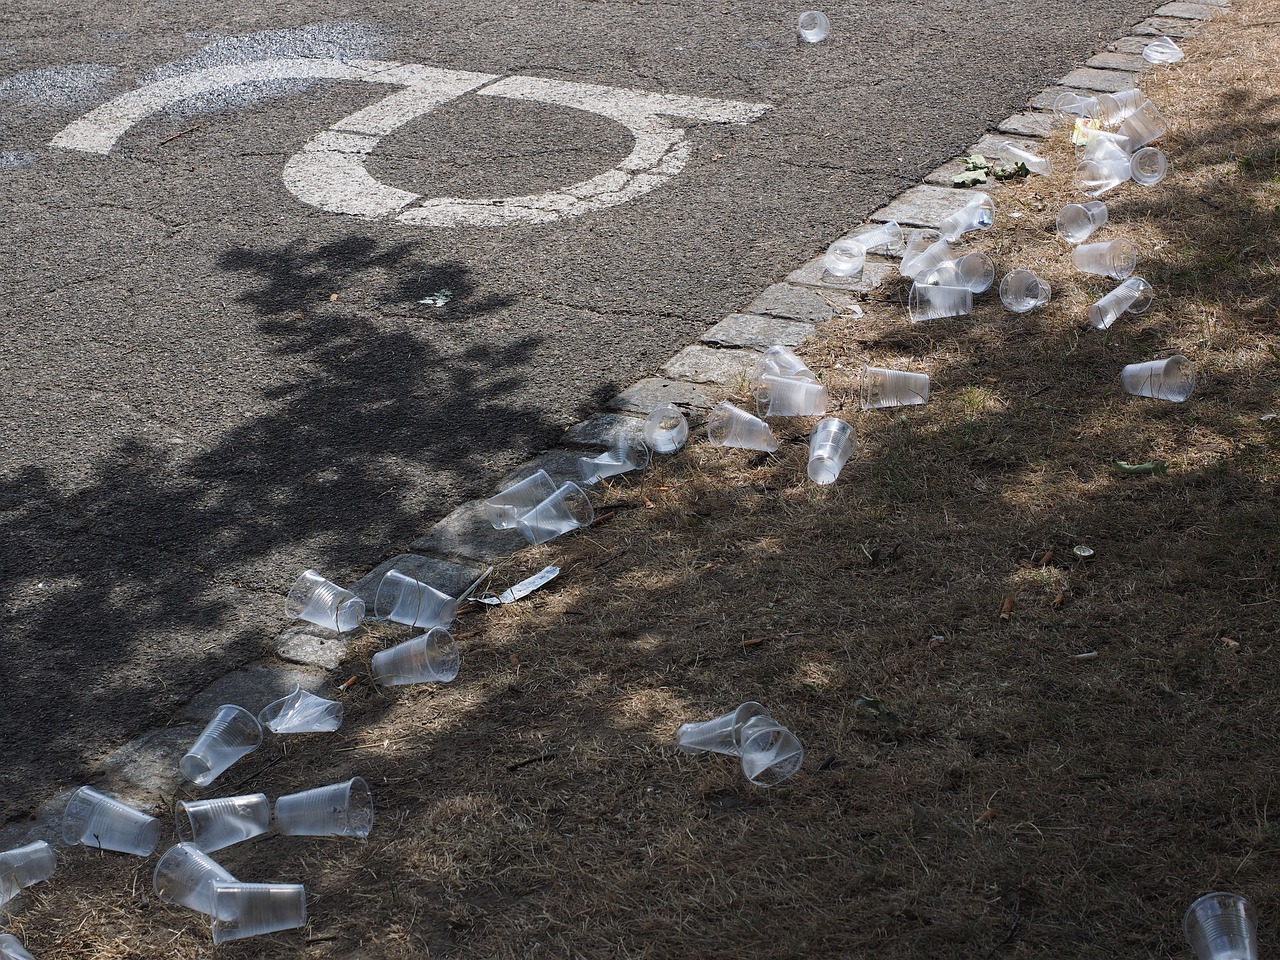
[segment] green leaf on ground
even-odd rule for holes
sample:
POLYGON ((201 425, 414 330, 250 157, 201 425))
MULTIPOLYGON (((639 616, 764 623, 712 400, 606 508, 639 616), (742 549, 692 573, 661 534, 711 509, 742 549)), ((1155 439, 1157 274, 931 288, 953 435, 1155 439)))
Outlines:
POLYGON ((1111 463, 1118 472, 1134 475, 1158 475, 1167 473, 1167 464, 1162 459, 1140 464, 1132 464, 1125 461, 1116 460, 1111 463))
POLYGON ((885 706, 882 702, 877 699, 859 695, 851 704, 856 708, 860 707, 867 709, 876 714, 879 720, 890 730, 895 730, 902 726, 899 716, 885 706))

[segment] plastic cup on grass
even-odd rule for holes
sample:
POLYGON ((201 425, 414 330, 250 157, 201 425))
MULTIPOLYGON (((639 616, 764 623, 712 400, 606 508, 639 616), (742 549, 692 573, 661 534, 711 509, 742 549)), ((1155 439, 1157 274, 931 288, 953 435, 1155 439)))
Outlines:
POLYGON ((982 293, 989 289, 994 281, 995 267, 990 257, 979 251, 972 251, 959 258, 946 261, 931 269, 917 275, 916 282, 924 285, 966 287, 975 295, 982 293))
POLYGON ((512 529, 516 527, 520 517, 556 492, 557 486, 545 470, 538 470, 530 476, 507 488, 485 502, 485 513, 494 529, 512 529))
POLYGON ((1127 116, 1117 129, 1117 133, 1127 138, 1129 151, 1132 153, 1163 136, 1168 130, 1167 123, 1151 101, 1146 100, 1139 108, 1127 116))
POLYGON ((396 569, 391 569, 380 579, 374 601, 374 618, 381 621, 388 621, 411 627, 428 628, 439 625, 447 625, 456 617, 457 603, 454 598, 430 585, 396 569))
POLYGON ((367 838, 372 829, 374 814, 372 797, 367 784, 361 777, 355 777, 348 781, 314 788, 278 798, 275 805, 275 823, 278 834, 289 836, 334 836, 367 838))
POLYGON ((741 733, 747 722, 756 717, 769 715, 766 708, 758 702, 750 701, 742 704, 734 710, 707 721, 682 724, 677 732, 676 745, 682 752, 690 754, 710 752, 740 757, 741 733))
POLYGON ((753 371, 751 383, 758 386, 766 375, 780 376, 818 381, 816 374, 788 347, 779 344, 770 347, 762 354, 753 371))
POLYGON ((278 735, 331 732, 340 728, 345 710, 341 703, 325 699, 302 689, 299 683, 293 693, 270 703, 259 712, 257 719, 262 727, 278 735))
POLYGON ((577 529, 589 526, 594 521, 594 511, 588 494, 574 483, 564 483, 552 494, 519 518, 515 527, 531 544, 539 545, 577 529))
POLYGON ((802 766, 804 751, 799 739, 789 729, 768 716, 758 716, 744 723, 739 735, 741 741, 740 752, 742 768, 748 780, 755 785, 767 787, 783 782, 796 774, 802 766))
POLYGON ((11 934, 0 934, 0 960, 35 960, 34 956, 28 951, 17 937, 11 934))
POLYGON ((1051 294, 1050 285, 1031 271, 1023 269, 1015 269, 1006 274, 1000 283, 999 294, 1002 304, 1010 311, 1016 313, 1025 313, 1042 306, 1050 300, 1051 294))
POLYGON ((1130 160, 1130 175, 1132 180, 1142 186, 1152 186, 1162 181, 1168 173, 1168 162, 1165 154, 1159 148, 1148 146, 1135 151, 1130 160))
POLYGON ((1074 245, 1080 244, 1108 221, 1108 212, 1104 201, 1092 200, 1081 203, 1071 203, 1064 206, 1057 215, 1056 225, 1059 236, 1069 244, 1074 245))
POLYGON ((1098 329, 1108 329, 1122 313, 1142 314, 1151 305, 1154 289, 1141 277, 1133 276, 1128 278, 1111 291, 1088 307, 1088 319, 1091 325, 1098 329))
POLYGON ((0 905, 12 898, 18 891, 50 878, 56 867, 55 854, 46 841, 36 841, 0 853, 0 905))
POLYGON ((978 192, 962 208, 941 221, 938 225, 938 231, 943 239, 954 242, 967 232, 990 230, 995 221, 995 205, 991 197, 985 193, 978 192))
POLYGON ((1142 56, 1148 62, 1154 64, 1171 64, 1184 59, 1184 53, 1174 40, 1168 37, 1157 37, 1146 44, 1142 56))
POLYGON ((200 800, 178 801, 175 806, 175 826, 182 842, 209 853, 266 833, 270 828, 270 804, 265 793, 256 794, 200 800))
POLYGON ((208 856, 207 852, 191 843, 179 843, 165 852, 157 863, 153 876, 153 892, 163 901, 177 904, 207 915, 213 913, 213 883, 217 881, 236 881, 230 873, 208 856))
POLYGON ((672 403, 666 403, 654 409, 646 420, 643 428, 646 441, 654 452, 666 454, 675 452, 683 448, 687 440, 689 431, 687 419, 681 410, 672 403))
POLYGON ((230 881, 214 881, 212 885, 212 937, 215 944, 301 927, 306 924, 306 899, 303 884, 245 883, 230 881))
POLYGON ((1229 892, 1213 892, 1202 896, 1192 903, 1184 915, 1183 926, 1184 935, 1198 960, 1258 960, 1256 937, 1256 916, 1253 906, 1243 897, 1229 892))
POLYGON ((922 404, 928 402, 930 390, 929 376, 925 374, 868 366, 863 371, 860 383, 860 405, 863 410, 922 404))
POLYGON ((778 450, 778 443, 767 423, 726 401, 714 408, 708 418, 707 427, 709 441, 713 446, 738 448, 769 452, 778 450))
POLYGON ((643 470, 650 462, 650 450, 642 441, 636 440, 622 439, 615 444, 613 448, 595 457, 584 457, 579 459, 579 466, 582 482, 587 485, 594 485, 602 479, 637 470, 643 470))
POLYGON ((968 286, 947 286, 923 284, 917 281, 913 283, 909 294, 908 303, 909 318, 914 323, 918 323, 967 315, 972 312, 973 292, 968 286))
POLYGON ((1122 387, 1128 394, 1173 402, 1184 402, 1190 397, 1194 389, 1194 370, 1185 356, 1175 355, 1170 358, 1128 365, 1123 368, 1121 376, 1122 387))
POLYGON ((64 842, 140 856, 149 856, 154 850, 159 840, 159 820, 88 786, 77 789, 71 797, 64 812, 62 827, 64 842))
POLYGON ((820 415, 826 412, 828 397, 826 389, 820 384, 804 379, 766 375, 755 392, 757 411, 760 416, 782 417, 820 415))
POLYGON ((830 417, 822 420, 811 430, 807 474, 812 481, 821 485, 827 485, 835 482, 848 459, 857 447, 857 435, 852 425, 838 418, 830 417))
POLYGON ((1137 261, 1137 248, 1125 238, 1110 241, 1076 246, 1072 252, 1072 260, 1077 269, 1092 274, 1111 277, 1115 279, 1125 279, 1135 272, 1137 261))
POLYGON ((450 682, 456 678, 460 669, 460 655, 456 642, 447 630, 438 626, 425 634, 376 653, 372 658, 371 667, 374 679, 380 686, 395 686, 431 682, 450 682))
POLYGON ((199 786, 207 786, 238 760, 257 749, 261 744, 263 737, 262 728, 255 716, 243 707, 231 703, 219 706, 198 738, 179 763, 179 768, 185 778, 199 786))

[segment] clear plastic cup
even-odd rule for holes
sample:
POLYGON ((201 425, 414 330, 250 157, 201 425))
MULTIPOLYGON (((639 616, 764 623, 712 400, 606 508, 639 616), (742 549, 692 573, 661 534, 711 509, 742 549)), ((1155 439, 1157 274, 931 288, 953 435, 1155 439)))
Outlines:
POLYGON ((1137 251, 1135 246, 1126 239, 1117 239, 1112 241, 1075 246, 1072 252, 1072 260, 1077 269, 1088 273, 1120 279, 1125 279, 1135 272, 1137 261, 1137 251))
POLYGON ((973 293, 968 286, 947 286, 922 284, 914 281, 908 297, 908 309, 910 320, 916 323, 967 315, 972 312, 973 293))
POLYGON ((949 243, 943 241, 938 231, 928 230, 915 230, 906 240, 899 272, 904 278, 913 279, 920 273, 956 257, 949 243))
POLYGON ((507 488, 485 502, 485 510, 488 520, 495 529, 515 529, 520 517, 556 492, 557 486, 545 470, 538 470, 530 476, 507 488))
POLYGON ((1013 313, 1025 313, 1044 305, 1051 297, 1050 285, 1031 271, 1023 269, 1015 269, 1006 274, 999 285, 999 296, 1004 307, 1013 313))
POLYGON ((1156 147, 1146 146, 1134 152, 1130 160, 1130 176, 1133 181, 1143 186, 1152 186, 1162 181, 1168 173, 1168 162, 1165 153, 1156 147))
POLYGON ((1213 892, 1202 896, 1192 903, 1184 915, 1183 926, 1184 935, 1198 960, 1257 960, 1256 927, 1256 913, 1251 903, 1241 896, 1226 892, 1213 892))
POLYGON ((11 898, 18 890, 26 888, 50 878, 56 867, 56 858, 50 845, 44 841, 34 841, 23 846, 11 849, 0 853, 0 877, 8 877, 12 882, 12 893, 6 895, 0 882, 0 904, 11 898))
POLYGON ((1008 140, 1001 144, 1000 154, 1014 164, 1024 164, 1031 173, 1043 176, 1049 176, 1053 170, 1049 159, 1017 146, 1008 140))
POLYGON ((396 569, 391 569, 380 580, 375 596, 374 605, 374 619, 425 629, 439 625, 448 625, 456 617, 457 603, 455 599, 430 585, 396 569))
POLYGON ((726 401, 714 408, 709 415, 707 425, 708 439, 713 446, 738 448, 772 452, 778 450, 778 443, 768 425, 758 418, 726 401))
POLYGON ((207 852, 190 843, 179 843, 165 852, 157 863, 153 876, 153 891, 160 900, 181 905, 206 915, 213 914, 213 883, 219 881, 236 882, 230 873, 208 856, 207 852))
POLYGON ((1091 118, 1096 115, 1098 107, 1097 97, 1083 95, 1067 91, 1060 94, 1055 100, 1051 109, 1056 121, 1073 123, 1076 118, 1091 118))
POLYGON ((177 801, 174 813, 177 833, 183 842, 206 852, 212 852, 266 833, 270 828, 270 804, 265 793, 190 801, 177 801))
POLYGON ((962 208, 943 220, 938 225, 938 230, 942 238, 952 242, 958 240, 963 234, 974 231, 984 231, 991 228, 995 221, 995 203, 989 195, 978 192, 962 208))
POLYGON ((290 836, 337 836, 367 838, 373 826, 374 806, 368 785, 361 777, 355 777, 348 781, 314 788, 278 798, 275 805, 275 823, 278 834, 290 836))
POLYGON ((278 735, 331 732, 340 728, 345 710, 341 703, 325 699, 302 689, 300 683, 291 694, 270 703, 259 712, 257 719, 262 727, 278 735))
POLYGON ((865 251, 870 252, 880 249, 887 253, 894 253, 903 249, 904 243, 904 234, 902 228, 896 221, 890 220, 878 225, 872 230, 859 234, 853 238, 865 251))
POLYGON ((643 430, 645 439, 653 451, 660 453, 672 453, 682 449, 687 440, 689 432, 688 423, 684 414, 673 403, 666 403, 654 409, 646 420, 643 430))
POLYGON ((262 728, 255 716, 243 707, 231 703, 219 706, 198 738, 178 764, 183 777, 199 786, 207 786, 234 763, 259 747, 263 738, 262 728))
POLYGON ((517 522, 517 529, 531 544, 540 545, 576 529, 589 526, 594 521, 594 511, 588 494, 574 483, 564 483, 550 496, 521 516, 517 522))
POLYGON ((1109 160, 1085 160, 1078 165, 1075 172, 1077 188, 1087 196, 1098 197, 1119 186, 1131 178, 1130 162, 1128 158, 1109 160))
POLYGON ((845 464, 857 447, 857 434, 852 425, 838 418, 830 417, 822 420, 811 430, 807 474, 812 481, 821 485, 829 485, 836 481, 845 464))
POLYGON ((1154 64, 1171 64, 1184 59, 1184 53, 1174 40, 1168 37, 1157 37, 1146 44, 1142 56, 1148 62, 1154 64))
POLYGON ((916 281, 922 285, 963 286, 968 288, 974 295, 982 293, 989 289, 994 281, 995 267, 990 257, 979 251, 972 251, 957 259, 946 261, 931 269, 917 275, 916 281))
POLYGON ((63 840, 69 844, 80 844, 97 849, 108 850, 145 857, 153 852, 159 840, 159 820, 87 786, 78 789, 70 798, 64 813, 62 824, 63 840))
POLYGON ((306 924, 306 899, 303 884, 244 883, 227 881, 213 881, 212 939, 215 944, 301 927, 306 924))
POLYGON ((1122 160, 1128 159, 1129 153, 1127 138, 1117 133, 1099 129, 1089 129, 1085 135, 1085 141, 1080 154, 1082 160, 1095 160, 1099 161, 1122 160))
POLYGON ((677 732, 676 743, 678 749, 687 754, 711 752, 740 757, 741 733, 747 722, 756 717, 769 717, 766 708, 758 702, 750 701, 723 715, 707 721, 682 724, 677 732))
POLYGON ((1123 368, 1121 375, 1122 388, 1129 394, 1174 402, 1184 402, 1190 397, 1194 389, 1195 378, 1193 369, 1185 356, 1175 355, 1170 358, 1128 365, 1123 368))
POLYGON ((766 375, 755 393, 758 415, 780 417, 822 415, 826 411, 828 396, 826 389, 820 384, 804 379, 766 375))
POLYGON ((799 739, 787 728, 768 716, 759 716, 746 721, 739 734, 741 742, 740 751, 742 769, 748 780, 755 785, 766 787, 776 785, 795 775, 802 766, 804 751, 799 739))
POLYGON ((929 375, 891 369, 868 366, 863 371, 860 384, 860 405, 863 410, 922 404, 928 402, 930 390, 929 375))
POLYGON ((798 33, 803 40, 810 43, 816 43, 824 41, 828 37, 830 28, 829 20, 826 15, 818 11, 809 10, 801 13, 797 22, 798 33))
POLYGON ((460 654, 456 642, 447 630, 437 627, 422 635, 377 653, 372 657, 371 666, 374 679, 380 686, 392 686, 431 682, 450 682, 456 678, 460 669, 460 654))
POLYGON ((1168 130, 1167 123, 1152 102, 1147 99, 1138 109, 1129 114, 1117 129, 1117 133, 1127 138, 1128 148, 1131 153, 1163 136, 1168 130))
POLYGON ((1068 243, 1074 245, 1081 243, 1107 222, 1109 215, 1104 201, 1093 200, 1080 203, 1066 204, 1059 212, 1057 218, 1057 231, 1060 237, 1068 243))
POLYGON ((11 934, 0 934, 0 960, 35 960, 34 956, 28 951, 17 937, 11 934))
POLYGON ((292 619, 302 619, 315 625, 340 632, 346 632, 356 628, 365 614, 365 603, 352 592, 327 580, 313 568, 301 574, 290 589, 285 601, 285 615, 292 619))
POLYGON ((645 469, 650 461, 650 451, 643 441, 624 438, 618 441, 613 448, 593 458, 582 457, 579 461, 579 466, 582 482, 587 485, 594 485, 602 479, 632 471, 645 469))
POLYGON ((866 250, 858 241, 847 238, 841 238, 830 245, 824 256, 824 270, 834 277, 849 280, 859 280, 863 273, 866 257, 866 250))
POLYGON ((758 386, 766 375, 781 376, 811 380, 816 382, 818 376, 789 348, 782 345, 773 345, 763 352, 754 369, 751 382, 758 386))
POLYGON ((1096 99, 1096 108, 1094 117, 1110 127, 1120 123, 1143 105, 1147 98, 1137 87, 1125 90, 1109 94, 1100 94, 1096 99))
POLYGON ((1140 314, 1150 307, 1153 297, 1153 287, 1141 277, 1133 276, 1123 281, 1111 291, 1088 307, 1088 319, 1091 325, 1098 329, 1108 329, 1122 313, 1140 314))

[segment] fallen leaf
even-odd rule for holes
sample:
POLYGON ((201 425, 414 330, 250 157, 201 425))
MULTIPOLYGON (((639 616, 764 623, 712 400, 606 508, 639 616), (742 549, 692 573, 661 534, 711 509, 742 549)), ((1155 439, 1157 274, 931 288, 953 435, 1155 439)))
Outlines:
POLYGON ((988 808, 976 819, 976 824, 982 824, 987 823, 996 818, 997 814, 996 810, 993 808, 988 808))
POLYGON ((999 617, 1000 621, 1010 621, 1014 604, 1014 598, 1010 595, 1004 597, 999 617))

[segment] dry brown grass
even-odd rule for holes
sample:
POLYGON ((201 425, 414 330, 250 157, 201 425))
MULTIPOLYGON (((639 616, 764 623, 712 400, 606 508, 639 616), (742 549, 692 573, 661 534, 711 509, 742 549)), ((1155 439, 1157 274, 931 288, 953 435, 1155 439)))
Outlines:
MULTIPOLYGON (((804 480, 806 422, 786 423, 779 455, 759 458, 695 443, 638 480, 604 490, 606 523, 503 563, 496 580, 505 585, 553 561, 567 569, 553 585, 508 609, 468 609, 459 624, 465 671, 456 684, 383 693, 363 682, 344 693, 349 719, 340 734, 267 750, 244 762, 242 785, 275 793, 362 774, 375 790, 379 819, 368 843, 272 837, 219 855, 236 876, 308 883, 309 928, 224 948, 223 957, 961 957, 1181 955, 1180 913, 1198 892, 1225 886, 1261 905, 1264 944, 1278 941, 1277 711, 1277 423, 1258 420, 1276 404, 1280 193, 1279 2, 1243 0, 1146 87, 1171 122, 1172 176, 1157 189, 1122 188, 1110 203, 1114 235, 1133 238, 1160 299, 1145 317, 1125 317, 1104 335, 1082 325, 1085 305, 1110 286, 1075 274, 1052 232, 1052 214, 1072 196, 1056 182, 1038 178, 1001 188, 999 229, 979 241, 1000 265, 1041 270, 1057 292, 1051 307, 1021 318, 1004 314, 991 294, 970 321, 910 326, 891 286, 857 319, 835 321, 805 352, 861 435, 861 449, 836 486, 820 489, 804 480), (678 723, 713 716, 749 698, 764 701, 805 740, 809 758, 795 781, 769 791, 750 787, 729 758, 681 756, 670 747, 678 723), (1202 375, 1196 396, 1181 406, 1125 397, 1117 389, 1122 364, 1177 351, 1195 360, 1202 375), (854 371, 864 363, 929 370, 935 395, 926 407, 862 414, 850 400, 854 371), (1166 459, 1167 476, 1123 477, 1108 462, 1166 459), (1098 552, 1088 564, 1071 558, 1081 542, 1098 552), (881 700, 887 714, 855 704, 860 695, 881 700), (1005 595, 1016 601, 1009 623, 997 617, 1005 595)), ((203 919, 152 899, 147 862, 78 850, 63 856, 56 881, 32 890, 10 925, 43 960, 95 957, 196 958, 213 954, 203 919)), ((367 633, 351 673, 389 638, 367 633)))

